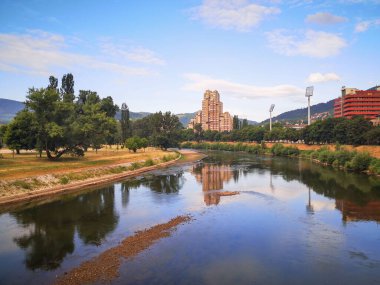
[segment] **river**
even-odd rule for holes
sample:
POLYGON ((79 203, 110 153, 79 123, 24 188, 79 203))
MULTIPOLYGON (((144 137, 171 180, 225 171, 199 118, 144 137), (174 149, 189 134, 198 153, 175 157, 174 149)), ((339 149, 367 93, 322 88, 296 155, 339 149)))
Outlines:
POLYGON ((260 157, 244 153, 211 152, 203 162, 154 171, 141 176, 101 188, 60 196, 54 200, 32 203, 11 209, 0 209, 0 284, 51 284, 64 273, 116 245, 136 231, 166 222, 179 215, 191 214, 192 222, 181 225, 168 237, 161 239, 147 250, 130 259, 124 260, 120 268, 120 276, 111 282, 117 284, 380 284, 380 179, 360 174, 347 173, 316 165, 304 160, 282 158, 260 157), (217 194, 221 191, 240 191, 239 195, 223 197, 217 194))

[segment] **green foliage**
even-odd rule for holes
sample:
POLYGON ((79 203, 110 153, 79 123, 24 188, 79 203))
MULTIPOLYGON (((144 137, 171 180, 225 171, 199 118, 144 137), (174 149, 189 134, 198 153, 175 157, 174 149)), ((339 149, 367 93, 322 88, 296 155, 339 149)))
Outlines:
POLYGON ((380 175, 380 159, 373 158, 369 166, 369 171, 374 174, 380 175))
POLYGON ((35 148, 36 142, 36 138, 35 134, 37 134, 38 126, 35 114, 27 110, 24 110, 19 112, 16 116, 7 127, 4 136, 4 141, 7 145, 9 149, 16 150, 18 154, 21 149, 30 150, 35 148))
POLYGON ((155 163, 152 159, 148 159, 144 162, 144 166, 147 167, 155 165, 155 163))
POLYGON ((70 181, 70 179, 68 177, 64 176, 63 176, 59 178, 59 183, 64 185, 69 183, 70 181))
POLYGON ((91 146, 96 149, 100 148, 102 144, 109 142, 113 134, 118 132, 116 122, 113 116, 117 107, 113 102, 111 96, 101 100, 96 92, 88 91, 80 91, 79 97, 78 101, 74 102, 74 80, 72 74, 66 74, 62 79, 62 85, 59 91, 57 87, 58 81, 53 75, 49 79, 49 87, 37 89, 33 88, 29 89, 25 106, 25 110, 19 112, 9 126, 5 135, 5 139, 9 147, 17 151, 21 149, 37 149, 40 153, 45 150, 49 159, 56 159, 65 154, 70 154, 76 156, 83 156, 86 149, 91 146))
POLYGON ((298 148, 290 146, 288 147, 286 147, 282 144, 275 143, 270 150, 273 155, 276 156, 296 156, 300 153, 298 149, 298 148))
POLYGON ((349 170, 358 171, 363 171, 368 170, 372 160, 371 156, 367 153, 357 153, 350 162, 346 164, 346 166, 349 170))
POLYGON ((159 147, 165 150, 170 147, 177 147, 179 143, 181 136, 180 132, 182 128, 182 125, 179 120, 177 116, 173 115, 169 112, 164 113, 158 112, 133 122, 133 135, 143 138, 149 139, 151 145, 159 147))
POLYGON ((139 149, 142 148, 141 138, 136 136, 129 138, 125 141, 125 147, 134 152, 135 152, 139 149))

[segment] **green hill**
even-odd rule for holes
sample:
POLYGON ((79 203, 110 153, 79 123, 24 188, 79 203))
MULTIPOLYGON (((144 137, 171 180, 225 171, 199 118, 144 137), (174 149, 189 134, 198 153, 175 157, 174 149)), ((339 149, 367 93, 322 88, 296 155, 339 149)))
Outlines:
POLYGON ((8 99, 4 99, 0 98, 0 124, 8 123, 15 115, 18 112, 24 108, 24 103, 17 101, 8 99))
MULTIPOLYGON (((24 103, 17 101, 8 99, 4 99, 0 98, 0 124, 4 124, 7 123, 12 120, 12 119, 16 114, 18 112, 24 108, 24 103)), ((190 121, 195 115, 197 113, 193 112, 195 113, 186 113, 176 114, 179 118, 181 123, 186 127, 190 121)), ((140 119, 149 115, 153 113, 145 112, 132 112, 131 110, 130 114, 130 118, 133 120, 140 119)), ((116 115, 116 119, 120 119, 120 113, 119 111, 116 115)))
MULTIPOLYGON (((307 120, 307 108, 301 108, 294 110, 285 112, 279 115, 272 118, 272 122, 279 121, 292 121, 307 120)), ((334 104, 334 99, 325 103, 321 103, 314 105, 311 106, 311 115, 313 115, 317 113, 328 112, 332 115, 333 114, 334 104)), ((265 123, 269 122, 269 120, 268 118, 261 123, 265 123)))

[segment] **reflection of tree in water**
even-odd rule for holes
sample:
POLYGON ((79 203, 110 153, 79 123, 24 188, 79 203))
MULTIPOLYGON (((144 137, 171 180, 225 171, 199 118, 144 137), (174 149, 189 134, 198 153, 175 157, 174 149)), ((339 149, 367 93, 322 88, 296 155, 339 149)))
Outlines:
POLYGON ((367 217, 367 219, 380 221, 380 182, 378 178, 360 174, 338 171, 312 163, 306 160, 302 160, 285 158, 270 158, 240 153, 223 152, 215 153, 211 152, 209 157, 204 161, 221 164, 223 162, 232 166, 247 164, 243 170, 243 174, 250 173, 255 173, 262 174, 269 170, 272 175, 281 175, 285 181, 290 181, 295 180, 300 182, 317 193, 336 200, 336 207, 342 211, 344 218, 350 215, 351 220, 356 218, 352 216, 355 211, 355 215, 358 219, 367 217), (353 209, 348 213, 346 212, 350 209, 353 209))
POLYGON ((92 192, 82 196, 81 202, 79 206, 84 208, 83 210, 77 224, 77 228, 79 236, 85 244, 90 244, 99 245, 108 233, 112 232, 115 228, 118 222, 119 217, 118 216, 114 209, 114 185, 96 193, 92 192))
POLYGON ((29 233, 20 237, 14 238, 15 243, 21 248, 25 250, 25 261, 26 267, 32 270, 38 269, 51 270, 58 268, 66 255, 74 252, 74 237, 76 228, 79 236, 84 243, 99 245, 106 235, 115 229, 119 218, 114 210, 114 186, 97 191, 93 191, 76 197, 71 200, 63 200, 16 212, 11 214, 16 218, 17 222, 30 229, 29 233))
POLYGON ((183 186, 185 182, 185 178, 183 176, 183 171, 179 171, 173 174, 161 175, 152 175, 146 176, 140 179, 136 179, 125 182, 123 186, 126 192, 130 190, 128 189, 133 189, 142 186, 149 188, 154 192, 170 194, 173 193, 178 193, 183 186))

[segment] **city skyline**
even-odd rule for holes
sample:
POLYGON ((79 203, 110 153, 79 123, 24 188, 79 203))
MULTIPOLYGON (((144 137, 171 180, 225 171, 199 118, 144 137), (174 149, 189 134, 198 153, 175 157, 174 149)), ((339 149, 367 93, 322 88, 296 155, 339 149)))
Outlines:
POLYGON ((306 1, 250 1, 246 0, 166 1, 120 1, 94 2, 54 1, 13 1, 5 0, 0 3, 0 85, 2 89, 1 98, 23 101, 29 87, 47 87, 49 74, 61 78, 63 74, 70 73, 74 75, 76 93, 81 89, 97 91, 101 97, 112 96, 119 106, 125 101, 132 111, 169 111, 181 113, 198 111, 204 89, 217 90, 223 95, 225 110, 242 118, 258 121, 268 118, 268 109, 271 103, 277 103, 273 116, 289 110, 306 107, 307 103, 304 93, 306 86, 314 85, 315 89, 312 105, 334 99, 340 95, 341 85, 365 90, 380 83, 380 60, 378 56, 380 27, 380 1, 374 0, 306 1))

